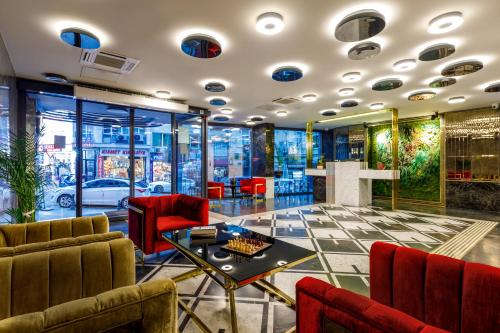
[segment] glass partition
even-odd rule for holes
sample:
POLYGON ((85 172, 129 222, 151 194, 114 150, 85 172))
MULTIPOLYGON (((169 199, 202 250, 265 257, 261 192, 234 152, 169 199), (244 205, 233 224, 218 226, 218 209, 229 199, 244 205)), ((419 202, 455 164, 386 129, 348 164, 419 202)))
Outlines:
MULTIPOLYGON (((8 143, 10 138, 9 133, 10 126, 9 125, 9 110, 10 106, 9 95, 10 91, 8 87, 0 86, 0 143, 8 143)), ((4 215, 5 210, 11 208, 11 202, 12 196, 8 186, 2 181, 0 181, 0 220, 3 220, 4 216, 7 220, 9 218, 4 215)))
MULTIPOLYGON (((312 193, 312 178, 305 176, 306 162, 306 132, 302 130, 295 130, 275 129, 275 148, 274 153, 275 173, 276 177, 275 182, 275 193, 279 194, 289 194, 312 193)), ((321 132, 313 132, 313 167, 316 167, 321 154, 321 132)))
POLYGON ((208 127, 208 181, 222 182, 228 185, 234 180, 251 177, 251 168, 250 129, 241 127, 223 126, 213 126, 208 127))
POLYGON ((189 115, 176 115, 177 119, 177 192, 194 196, 201 196, 202 192, 202 165, 201 161, 202 150, 201 121, 201 117, 189 115))

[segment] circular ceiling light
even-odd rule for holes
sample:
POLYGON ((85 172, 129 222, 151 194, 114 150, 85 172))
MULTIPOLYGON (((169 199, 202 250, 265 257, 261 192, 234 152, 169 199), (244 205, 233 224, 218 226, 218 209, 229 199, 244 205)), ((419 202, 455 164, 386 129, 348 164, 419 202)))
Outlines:
POLYGON ((465 102, 465 100, 466 100, 464 96, 456 96, 458 97, 453 97, 448 99, 448 103, 451 104, 457 104, 465 102))
POLYGON ((305 102, 315 102, 317 100, 317 96, 318 95, 310 93, 312 94, 306 94, 302 96, 302 101, 305 102))
POLYGON ((155 96, 159 98, 166 99, 170 98, 171 94, 169 91, 164 90, 160 90, 155 92, 155 96))
POLYGON ((255 125, 256 123, 253 121, 249 121, 251 120, 247 121, 246 120, 246 125, 251 126, 255 125))
POLYGON ((227 115, 231 115, 233 112, 234 111, 230 108, 223 108, 219 110, 221 111, 220 112, 223 114, 227 115))
POLYGON ((455 48, 453 45, 449 44, 437 44, 439 45, 434 45, 427 48, 419 53, 419 55, 418 59, 421 61, 433 61, 441 59, 449 56, 455 52, 455 48))
POLYGON ((280 67, 273 71, 272 75, 272 79, 276 81, 283 82, 289 82, 298 80, 303 77, 303 73, 301 69, 297 67, 293 66, 283 66, 285 67, 280 67))
POLYGON ((227 104, 226 100, 221 98, 213 98, 209 100, 209 104, 213 106, 223 106, 227 104))
POLYGON ((230 116, 226 115, 218 114, 213 116, 213 120, 219 122, 224 122, 229 120, 230 118, 230 116))
POLYGON ((455 11, 456 12, 451 12, 440 15, 432 19, 429 24, 427 31, 432 34, 440 34, 448 32, 453 30, 459 27, 463 22, 463 17, 461 12, 455 11))
POLYGON ((448 66, 442 70, 441 75, 448 77, 450 77, 466 75, 474 73, 482 69, 483 67, 483 63, 479 61, 463 61, 465 62, 461 62, 453 64, 448 66))
POLYGON ((414 59, 406 59, 398 61, 397 62, 393 64, 393 70, 397 72, 402 72, 411 70, 415 68, 416 66, 416 60, 414 59))
POLYGON ((285 110, 278 110, 280 111, 276 111, 276 113, 275 113, 277 117, 286 117, 288 114, 289 113, 285 110))
POLYGON ((439 78, 429 83, 429 87, 434 88, 440 88, 450 86, 456 83, 457 81, 456 79, 452 78, 439 78))
POLYGON ((214 58, 218 56, 222 53, 222 49, 220 43, 214 38, 207 35, 199 34, 195 34, 187 37, 182 40, 181 44, 181 48, 184 53, 192 57, 201 58, 214 58))
POLYGON ((338 91, 338 95, 341 96, 350 96, 354 95, 355 91, 354 88, 343 88, 339 90, 338 91))
POLYGON ((403 84, 402 80, 396 79, 384 79, 373 84, 372 86, 372 90, 377 91, 384 91, 396 89, 402 86, 403 84))
POLYGON ((208 92, 213 92, 217 93, 224 92, 226 89, 225 85, 219 82, 210 82, 205 85, 205 90, 210 91, 208 92))
POLYGON ((66 77, 62 75, 53 73, 43 73, 44 78, 49 81, 56 83, 67 83, 68 81, 66 77))
POLYGON ((347 108, 354 107, 358 106, 359 103, 355 100, 344 100, 346 101, 342 101, 340 105, 343 108, 347 108))
POLYGON ((369 105, 369 108, 372 110, 379 110, 383 109, 384 105, 384 103, 380 102, 376 102, 378 103, 373 103, 369 105))
POLYGON ((383 15, 374 10, 361 10, 353 13, 345 17, 337 26, 335 30, 335 37, 339 40, 345 42, 354 42, 363 40, 375 36, 383 30, 385 26, 385 20, 383 15))
POLYGON ((258 16, 256 24, 256 30, 260 33, 267 35, 272 35, 277 34, 284 29, 284 23, 282 15, 274 12, 268 12, 258 16))
POLYGON ((490 93, 496 92, 500 92, 500 82, 496 82, 498 83, 494 83, 486 87, 484 91, 490 93))
POLYGON ((372 42, 365 42, 367 43, 362 43, 358 44, 351 48, 348 52, 348 57, 353 60, 361 60, 368 59, 374 57, 380 53, 381 51, 381 47, 379 44, 372 42))
POLYGON ((335 116, 337 114, 336 110, 332 109, 327 109, 319 111, 320 114, 324 116, 335 116))
POLYGON ((259 122, 264 120, 265 118, 264 116, 258 115, 254 115, 256 116, 251 116, 249 117, 250 121, 255 122, 259 122))
POLYGON ((97 49, 101 46, 99 38, 93 34, 85 30, 77 28, 68 28, 61 31, 60 36, 61 40, 69 45, 83 49, 97 49))
POLYGON ((436 93, 431 91, 420 91, 422 92, 417 92, 412 94, 408 96, 408 100, 411 101, 421 101, 430 99, 434 97, 435 97, 436 93))
POLYGON ((360 72, 350 72, 343 74, 342 79, 345 82, 353 82, 360 81, 362 77, 360 72))

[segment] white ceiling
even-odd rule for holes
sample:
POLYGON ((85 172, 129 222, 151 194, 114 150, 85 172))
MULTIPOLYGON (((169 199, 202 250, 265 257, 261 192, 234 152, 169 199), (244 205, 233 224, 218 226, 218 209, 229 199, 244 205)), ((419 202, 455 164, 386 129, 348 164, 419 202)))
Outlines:
MULTIPOLYGON (((339 88, 352 87, 356 89, 355 97, 361 100, 359 107, 342 110, 336 117, 370 111, 367 105, 374 102, 384 102, 386 106, 399 108, 401 118, 484 106, 500 101, 500 93, 483 93, 483 84, 500 80, 500 0, 423 0, 359 1, 339 0, 335 1, 317 0, 215 0, 205 1, 185 0, 179 1, 167 0, 65 0, 17 0, 3 1, 0 13, 0 29, 17 76, 42 80, 41 72, 53 72, 62 74, 73 80, 81 80, 80 50, 64 44, 58 37, 59 29, 77 25, 96 33, 101 38, 102 49, 139 59, 141 63, 131 75, 122 77, 118 83, 86 79, 85 81, 148 93, 158 90, 170 90, 173 98, 184 99, 191 105, 211 108, 206 99, 212 95, 222 95, 231 99, 227 106, 235 109, 233 122, 243 122, 249 115, 260 114, 279 126, 304 127, 305 121, 325 119, 317 111, 328 108, 339 108, 340 97, 336 93, 339 88), (344 43, 335 39, 332 27, 347 14, 360 9, 377 9, 386 17, 386 28, 372 39, 382 44, 382 52, 374 58, 360 61, 350 60, 347 56, 347 50, 356 43, 344 43), (401 59, 418 57, 418 52, 430 43, 448 41, 456 45, 456 53, 449 57, 435 62, 419 62, 415 70, 400 74, 406 79, 403 87, 392 91, 380 92, 371 91, 369 83, 378 78, 397 75, 392 69, 392 64, 401 59), (430 79, 438 77, 441 69, 447 63, 469 58, 484 61, 484 70, 459 78, 457 84, 437 90, 438 94, 434 99, 421 102, 408 102, 407 93, 427 87, 430 79), (183 55, 177 40, 183 31, 197 28, 211 30, 223 45, 223 55, 213 59, 198 59, 183 55), (309 92, 319 94, 318 100, 313 103, 300 102, 288 107, 289 117, 279 119, 272 112, 256 110, 258 106, 269 104, 276 98, 288 96, 298 97, 309 92), (428 23, 433 17, 451 11, 462 11, 465 23, 454 31, 441 35, 432 35, 427 32, 428 23), (302 63, 307 69, 302 80, 286 83, 275 82, 270 78, 269 67, 286 62, 302 63), (271 36, 259 34, 255 29, 255 21, 258 15, 272 10, 283 15, 286 27, 280 34, 271 36), (205 91, 199 82, 210 78, 218 78, 229 82, 230 86, 223 94, 212 94, 205 91), (341 74, 356 70, 363 74, 363 79, 353 84, 342 83, 341 74), (465 95, 468 101, 458 105, 448 105, 447 98, 465 95)), ((322 124, 323 128, 390 118, 388 113, 322 124)))

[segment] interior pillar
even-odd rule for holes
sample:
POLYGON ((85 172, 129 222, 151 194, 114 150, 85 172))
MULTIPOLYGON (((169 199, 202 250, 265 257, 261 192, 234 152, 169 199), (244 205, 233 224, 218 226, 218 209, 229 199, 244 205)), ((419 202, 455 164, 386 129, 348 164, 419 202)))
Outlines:
POLYGON ((310 121, 309 120, 306 124, 306 164, 307 168, 312 168, 313 166, 313 128, 314 122, 310 121))
POLYGON ((399 167, 398 148, 398 108, 392 108, 392 166, 393 172, 392 187, 392 209, 394 210, 398 209, 399 182, 399 179, 396 178, 397 174, 397 171, 399 167))
POLYGON ((265 198, 274 198, 274 132, 275 126, 271 123, 264 123, 253 127, 252 134, 252 177, 257 177, 266 178, 266 191, 265 198))

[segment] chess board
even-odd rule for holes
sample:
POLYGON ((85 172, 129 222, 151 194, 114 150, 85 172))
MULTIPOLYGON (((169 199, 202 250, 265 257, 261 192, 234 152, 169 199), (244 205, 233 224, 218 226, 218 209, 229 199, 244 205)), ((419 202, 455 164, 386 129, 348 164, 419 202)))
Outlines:
POLYGON ((261 241, 256 242, 258 243, 249 243, 245 238, 242 238, 229 241, 228 244, 221 246, 222 249, 227 251, 245 255, 250 256, 256 255, 260 252, 271 246, 271 244, 261 241))

